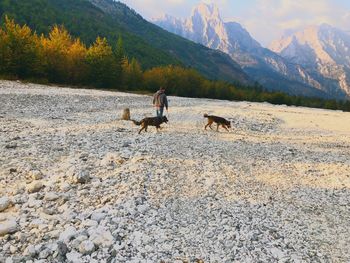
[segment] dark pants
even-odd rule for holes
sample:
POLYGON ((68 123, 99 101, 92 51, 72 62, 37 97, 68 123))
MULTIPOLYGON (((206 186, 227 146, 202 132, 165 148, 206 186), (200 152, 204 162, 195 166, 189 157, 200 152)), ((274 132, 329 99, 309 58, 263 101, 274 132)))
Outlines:
POLYGON ((159 109, 158 107, 156 111, 157 117, 161 117, 159 118, 163 117, 163 115, 164 107, 159 107, 159 109))

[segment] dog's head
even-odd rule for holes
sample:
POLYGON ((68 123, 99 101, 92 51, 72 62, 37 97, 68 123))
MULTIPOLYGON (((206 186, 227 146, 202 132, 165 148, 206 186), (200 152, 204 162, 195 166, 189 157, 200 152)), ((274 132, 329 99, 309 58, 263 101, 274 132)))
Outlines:
POLYGON ((168 123, 168 120, 166 116, 163 116, 162 119, 163 124, 164 123, 168 123))

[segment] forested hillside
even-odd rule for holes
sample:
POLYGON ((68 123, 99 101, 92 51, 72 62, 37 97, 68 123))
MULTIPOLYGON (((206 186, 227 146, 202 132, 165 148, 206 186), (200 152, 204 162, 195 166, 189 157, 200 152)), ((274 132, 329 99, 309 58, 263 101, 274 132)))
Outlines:
POLYGON ((210 79, 220 79, 236 83, 237 82, 245 84, 251 83, 246 75, 237 64, 226 55, 218 51, 212 50, 192 42, 170 33, 146 21, 139 15, 125 5, 120 3, 109 0, 98 1, 99 7, 86 0, 0 0, 0 13, 3 20, 6 14, 21 24, 26 24, 38 33, 48 33, 54 25, 64 25, 74 37, 78 37, 88 44, 93 43, 98 36, 105 37, 111 43, 115 43, 120 35, 123 37, 128 55, 137 59, 145 69, 156 66, 169 65, 180 65, 196 69, 210 79), (103 8, 103 4, 108 7, 103 8))

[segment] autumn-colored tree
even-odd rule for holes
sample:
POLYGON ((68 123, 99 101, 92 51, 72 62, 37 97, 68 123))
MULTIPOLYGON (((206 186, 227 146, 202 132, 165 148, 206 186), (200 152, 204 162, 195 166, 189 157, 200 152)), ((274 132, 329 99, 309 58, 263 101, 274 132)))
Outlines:
POLYGON ((115 62, 111 46, 107 42, 106 38, 102 38, 98 37, 93 45, 88 49, 87 54, 87 60, 89 67, 89 81, 97 87, 110 88, 114 87, 116 78, 115 75, 115 62))
POLYGON ((88 66, 86 61, 87 53, 87 49, 83 43, 78 39, 76 39, 69 48, 67 53, 69 80, 74 84, 81 84, 86 82, 88 77, 88 66))
POLYGON ((49 34, 48 39, 44 36, 41 37, 41 42, 44 55, 47 77, 52 81, 62 83, 82 84, 86 82, 88 71, 87 62, 86 64, 87 49, 83 43, 78 39, 74 39, 64 27, 60 26, 54 26, 49 34))
POLYGON ((41 70, 41 66, 39 54, 39 43, 37 35, 32 33, 31 29, 27 25, 21 26, 15 23, 14 20, 5 17, 5 22, 4 31, 0 34, 5 38, 1 42, 1 47, 3 60, 2 65, 3 68, 8 74, 20 77, 21 78, 26 78, 35 76, 39 75, 41 70))
POLYGON ((45 58, 45 65, 47 76, 49 80, 54 82, 63 83, 69 82, 69 74, 70 76, 69 67, 69 55, 68 57, 70 47, 73 45, 73 40, 71 36, 65 28, 61 26, 54 26, 49 34, 48 38, 41 36, 41 41, 45 58))

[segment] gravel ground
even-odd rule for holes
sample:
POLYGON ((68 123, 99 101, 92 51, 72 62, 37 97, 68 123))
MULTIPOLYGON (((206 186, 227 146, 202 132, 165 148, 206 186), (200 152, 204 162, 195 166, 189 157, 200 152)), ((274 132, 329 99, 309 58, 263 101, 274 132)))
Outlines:
POLYGON ((124 108, 129 107, 133 118, 138 120, 153 115, 150 97, 123 93, 74 89, 0 81, 0 262, 219 262, 350 262, 350 113, 244 102, 236 102, 170 97, 170 121, 158 134, 152 126, 147 133, 137 134, 139 128, 130 122, 119 120, 124 108), (229 132, 205 131, 203 113, 219 115, 231 120, 234 128, 229 132))

